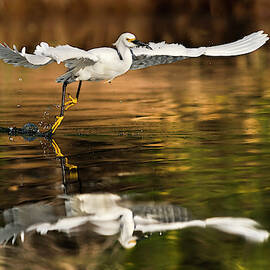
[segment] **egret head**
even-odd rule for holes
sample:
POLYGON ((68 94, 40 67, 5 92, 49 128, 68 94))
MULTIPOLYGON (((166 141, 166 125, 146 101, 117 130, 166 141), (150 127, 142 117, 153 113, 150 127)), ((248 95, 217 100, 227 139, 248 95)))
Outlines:
POLYGON ((117 48, 120 44, 124 44, 127 47, 131 48, 137 46, 142 46, 149 47, 148 44, 146 44, 136 39, 135 35, 130 33, 125 33, 121 34, 117 41, 112 45, 115 45, 117 48))

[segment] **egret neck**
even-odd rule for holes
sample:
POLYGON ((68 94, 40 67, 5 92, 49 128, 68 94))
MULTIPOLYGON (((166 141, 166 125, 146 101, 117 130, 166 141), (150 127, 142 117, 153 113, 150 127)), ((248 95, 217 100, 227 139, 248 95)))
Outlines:
POLYGON ((130 69, 130 68, 132 64, 132 54, 129 48, 122 42, 118 42, 116 45, 116 47, 121 56, 123 60, 118 59, 123 63, 123 69, 124 69, 123 73, 130 69))

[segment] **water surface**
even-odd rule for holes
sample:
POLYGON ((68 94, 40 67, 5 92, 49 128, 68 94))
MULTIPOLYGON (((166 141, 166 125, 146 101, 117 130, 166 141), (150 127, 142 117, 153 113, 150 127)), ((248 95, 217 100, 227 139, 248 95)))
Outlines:
MULTIPOLYGON (((270 99, 269 58, 264 50, 249 55, 233 58, 212 58, 190 59, 175 64, 150 68, 142 71, 134 71, 114 80, 112 84, 96 83, 83 83, 79 103, 66 112, 64 121, 55 134, 54 141, 38 138, 28 141, 22 137, 9 136, 4 133, 0 135, 0 187, 2 216, 0 236, 7 224, 16 224, 19 233, 27 227, 20 227, 27 218, 23 218, 17 213, 29 213, 36 223, 46 213, 42 222, 54 223, 67 215, 63 195, 94 194, 113 194, 126 203, 124 207, 142 215, 138 209, 146 208, 152 213, 158 209, 184 209, 191 220, 205 220, 215 217, 232 217, 251 219, 261 224, 261 230, 270 231, 269 207, 270 151, 270 99)), ((4 269, 87 269, 269 269, 268 255, 270 250, 268 240, 262 243, 248 241, 245 237, 209 227, 192 227, 149 233, 136 232, 136 246, 127 250, 119 241, 119 231, 105 235, 96 229, 101 226, 90 222, 67 231, 50 230, 43 236, 33 230, 24 233, 24 239, 20 239, 20 234, 1 248, 0 261, 4 269)), ((0 64, 0 127, 21 127, 28 122, 36 123, 41 130, 48 130, 58 112, 62 87, 53 81, 64 69, 54 64, 35 71, 0 64)), ((76 85, 72 84, 67 91, 75 95, 76 85)), ((113 224, 119 229, 117 222, 123 218, 122 213, 113 224)))

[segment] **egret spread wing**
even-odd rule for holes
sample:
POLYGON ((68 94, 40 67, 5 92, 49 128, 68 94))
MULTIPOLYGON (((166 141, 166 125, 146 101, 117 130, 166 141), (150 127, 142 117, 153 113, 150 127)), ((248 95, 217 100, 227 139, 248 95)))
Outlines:
POLYGON ((98 61, 98 58, 94 55, 86 51, 67 45, 60 46, 54 47, 49 46, 46 42, 41 42, 39 46, 38 44, 33 54, 26 53, 25 46, 20 53, 14 44, 13 49, 12 49, 5 44, 0 44, 0 59, 7 63, 12 64, 16 66, 23 66, 32 68, 36 68, 50 63, 55 61, 58 63, 65 62, 67 66, 70 63, 66 62, 68 59, 74 60, 78 59, 80 62, 82 58, 92 63, 98 61))
POLYGON ((25 48, 23 48, 21 52, 18 51, 15 45, 13 46, 13 50, 5 44, 0 44, 0 59, 9 64, 12 64, 16 66, 23 66, 31 68, 36 68, 40 66, 45 65, 51 62, 52 60, 53 59, 47 57, 25 53, 25 48))
POLYGON ((269 39, 268 35, 263 33, 263 31, 258 31, 247 36, 237 41, 227 44, 208 47, 191 48, 187 48, 180 44, 168 44, 164 42, 156 43, 151 42, 148 44, 151 49, 143 47, 138 47, 132 48, 133 61, 132 65, 130 69, 132 70, 144 68, 155 65, 172 63, 189 57, 198 57, 202 55, 211 56, 233 56, 245 54, 249 53, 259 48, 269 39))
POLYGON ((78 48, 73 47, 69 45, 66 45, 54 47, 49 46, 46 42, 41 42, 39 46, 38 44, 33 54, 29 54, 25 52, 25 46, 20 53, 14 45, 13 50, 5 44, 5 45, 0 44, 0 59, 3 59, 4 62, 18 66, 23 66, 32 68, 36 68, 40 66, 48 64, 55 61, 59 64, 59 63, 63 62, 68 69, 66 73, 61 76, 57 78, 57 82, 65 82, 63 81, 71 82, 75 81, 76 77, 76 73, 87 66, 92 65, 99 60, 97 56, 91 53, 78 48))

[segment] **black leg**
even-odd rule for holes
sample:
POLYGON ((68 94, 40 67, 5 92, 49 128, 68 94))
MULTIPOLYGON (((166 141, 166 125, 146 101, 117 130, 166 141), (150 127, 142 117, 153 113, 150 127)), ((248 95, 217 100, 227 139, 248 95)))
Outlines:
POLYGON ((65 107, 65 98, 66 92, 67 82, 65 82, 63 83, 62 92, 62 97, 61 106, 60 117, 64 115, 65 107))
POLYGON ((80 79, 79 84, 77 89, 76 98, 72 98, 72 96, 70 94, 68 95, 69 101, 68 100, 65 104, 64 102, 65 108, 64 110, 67 110, 74 105, 78 103, 78 100, 81 87, 82 82, 80 79))
POLYGON ((78 100, 81 87, 82 82, 80 79, 79 83, 76 95, 77 100, 78 100))

